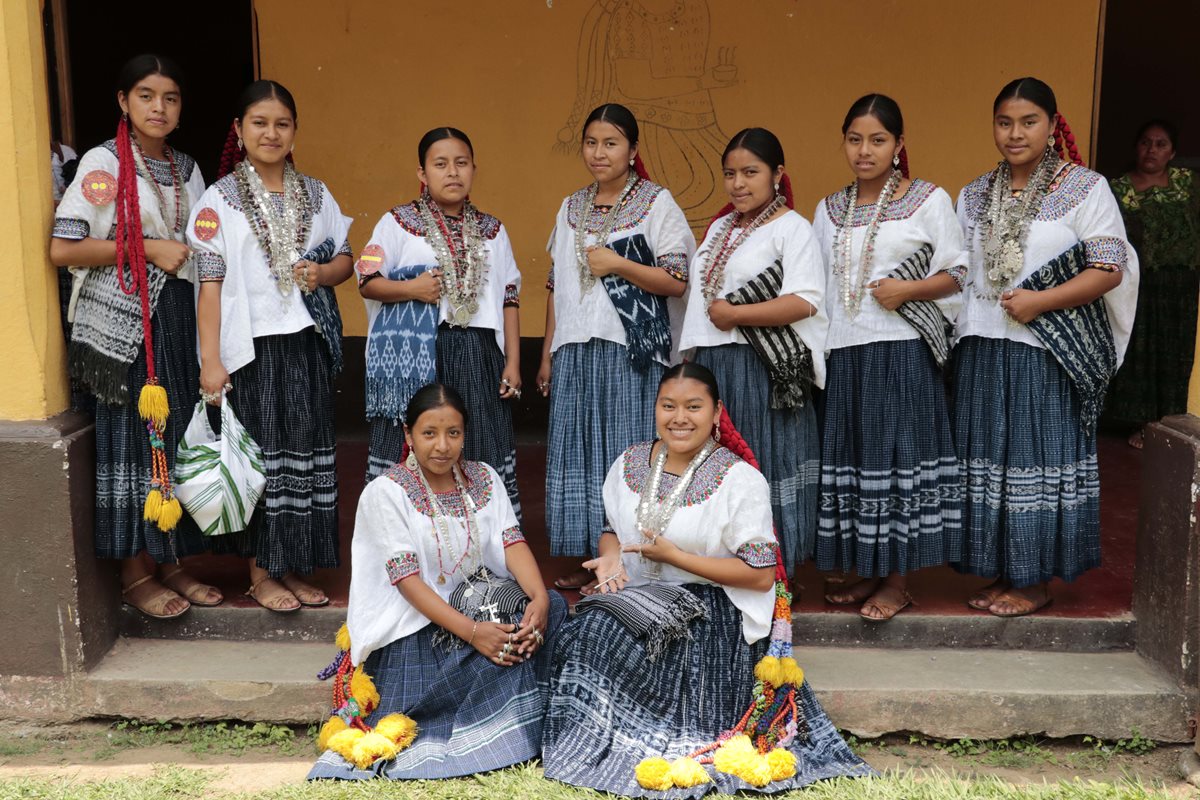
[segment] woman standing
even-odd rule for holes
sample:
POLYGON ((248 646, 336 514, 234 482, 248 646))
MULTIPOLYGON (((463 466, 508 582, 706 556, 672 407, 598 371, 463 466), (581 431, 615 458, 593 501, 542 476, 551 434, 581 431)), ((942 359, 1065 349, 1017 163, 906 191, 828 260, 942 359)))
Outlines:
POLYGON ((1200 290, 1200 178, 1189 169, 1169 166, 1176 153, 1177 134, 1174 126, 1162 119, 1144 123, 1137 136, 1135 169, 1111 182, 1131 241, 1138 255, 1142 279, 1139 288, 1137 310, 1125 363, 1116 376, 1105 407, 1106 418, 1136 427, 1128 442, 1136 448, 1142 448, 1143 425, 1168 415, 1185 413, 1189 378, 1193 361, 1197 314, 1197 297, 1200 290))
POLYGON ((234 130, 246 157, 204 193, 189 222, 189 239, 196 250, 200 285, 198 312, 202 391, 210 403, 219 404, 224 396, 263 453, 267 480, 263 500, 245 532, 236 535, 242 555, 251 557, 249 595, 269 610, 286 611, 329 603, 324 593, 296 577, 338 563, 337 493, 331 383, 332 351, 340 352, 340 331, 318 326, 302 295, 343 282, 353 272, 347 235, 350 224, 322 181, 298 173, 289 161, 297 129, 296 105, 286 87, 263 79, 250 85, 241 95, 234 130))
POLYGON ((183 614, 191 604, 210 606, 222 602, 220 591, 190 578, 176 563, 180 557, 205 550, 205 543, 193 520, 182 513, 171 495, 176 446, 188 423, 199 383, 195 355, 194 269, 184 232, 189 210, 205 188, 195 161, 171 147, 165 139, 179 124, 182 101, 180 69, 168 59, 143 54, 125 64, 118 78, 117 100, 123 114, 115 138, 86 152, 57 209, 49 256, 55 267, 72 266, 74 280, 69 315, 73 323, 68 359, 71 375, 95 395, 96 454, 95 541, 97 557, 121 560, 122 599, 148 616, 165 619, 183 614), (146 417, 138 412, 139 401, 158 395, 165 405, 148 438, 146 417))
POLYGON ((469 200, 476 168, 472 145, 465 132, 442 126, 425 133, 418 145, 417 175, 424 188, 418 199, 384 213, 356 265, 360 289, 368 309, 367 374, 367 414, 371 428, 368 482, 399 461, 404 442, 400 416, 416 389, 435 380, 452 387, 464 398, 473 421, 464 446, 467 458, 485 462, 501 473, 509 498, 519 514, 511 404, 521 394, 519 313, 518 300, 521 278, 505 227, 497 218, 479 211, 469 200))
POLYGON ((941 372, 948 353, 948 329, 956 317, 960 285, 965 277, 967 259, 951 199, 942 188, 908 176, 902 114, 894 99, 873 93, 854 102, 843 121, 843 148, 856 182, 820 201, 814 215, 814 230, 831 267, 827 284, 830 323, 826 345, 828 361, 821 457, 821 494, 816 561, 821 570, 857 571, 861 582, 826 596, 834 604, 860 604, 863 619, 885 622, 910 604, 906 576, 913 570, 957 560, 960 555, 962 490, 941 372))
POLYGON ((798 563, 812 555, 815 538, 819 465, 819 439, 810 388, 825 385, 824 343, 828 322, 823 310, 826 278, 820 247, 809 223, 791 208, 789 179, 784 174, 784 151, 777 137, 765 128, 746 128, 731 139, 722 158, 725 187, 731 201, 714 220, 692 263, 690 294, 679 347, 715 374, 728 412, 759 459, 768 482, 775 527, 789 577, 798 563))
POLYGON ((1003 159, 995 169, 972 182, 961 193, 957 207, 969 249, 970 265, 956 348, 955 441, 966 484, 961 571, 996 578, 968 601, 970 606, 1003 617, 1031 614, 1049 603, 1048 582, 1054 576, 1070 581, 1100 563, 1099 485, 1095 425, 1107 384, 1124 354, 1135 309, 1138 278, 1136 255, 1128 242, 1117 203, 1103 177, 1081 166, 1070 129, 1058 111, 1053 90, 1037 78, 1020 78, 1003 87, 993 105, 994 141, 1003 159))
MULTIPOLYGON (((582 157, 595 182, 563 200, 548 247, 554 265, 547 285, 554 298, 547 306, 545 345, 537 379, 540 392, 551 399, 546 492, 546 523, 553 556, 594 557, 605 518, 601 490, 607 469, 626 447, 651 436, 650 418, 657 382, 674 352, 667 298, 681 297, 686 287, 687 263, 696 246, 685 217, 669 191, 636 172, 639 135, 638 122, 625 107, 610 103, 592 110, 583 127, 582 157)), ((560 588, 584 588, 593 578, 582 568, 554 582, 560 588)))
POLYGON ((410 455, 370 483, 360 498, 354 534, 345 662, 373 681, 374 692, 355 691, 364 681, 341 670, 353 693, 324 726, 319 744, 328 749, 310 773, 309 778, 369 779, 379 776, 394 779, 446 778, 503 768, 538 756, 549 680, 550 654, 556 631, 566 617, 566 603, 558 593, 548 593, 497 472, 485 463, 465 459, 464 445, 473 422, 463 399, 450 387, 432 383, 416 391, 407 406, 403 428, 410 455), (389 715, 402 714, 410 719, 403 741, 416 741, 406 749, 363 753, 371 745, 360 730, 348 729, 340 714, 361 712, 378 734, 387 736, 389 715))

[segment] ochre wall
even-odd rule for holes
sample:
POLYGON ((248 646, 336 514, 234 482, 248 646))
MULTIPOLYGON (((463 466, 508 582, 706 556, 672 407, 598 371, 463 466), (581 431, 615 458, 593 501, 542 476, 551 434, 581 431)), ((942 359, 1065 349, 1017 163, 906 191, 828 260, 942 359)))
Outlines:
MULTIPOLYGON (((582 0, 458 0, 454 3, 370 2, 366 0, 256 0, 263 76, 279 80, 295 93, 301 114, 296 156, 300 168, 326 180, 344 210, 355 218, 351 243, 361 249, 382 212, 415 195, 415 145, 425 129, 448 124, 464 129, 473 138, 479 169, 472 199, 507 223, 523 273, 522 322, 524 335, 541 335, 548 263, 544 248, 560 199, 590 179, 577 155, 556 152, 553 146, 576 98, 577 51, 585 18, 601 4, 582 0)), ((990 103, 998 89, 1011 78, 1033 73, 1052 84, 1086 154, 1089 150, 1100 0, 1063 0, 1050 12, 1043 2, 976 3, 959 0, 887 0, 867 5, 828 0, 708 0, 710 21, 706 70, 719 64, 722 48, 735 47, 736 83, 711 90, 712 103, 723 138, 750 124, 770 127, 783 141, 801 213, 810 216, 819 198, 848 182, 849 172, 839 148, 841 119, 852 100, 870 90, 895 96, 905 112, 913 172, 948 188, 952 194, 999 159, 991 140, 990 103)), ((349 336, 366 333, 362 306, 352 286, 342 287, 342 304, 349 336)), ((661 52, 653 69, 679 72, 684 55, 661 52)), ((677 0, 643 0, 646 8, 670 18, 677 0)), ((634 0, 602 0, 620 15, 634 0)), ((719 185, 706 210, 714 211, 725 201, 719 185)), ((637 47, 632 38, 617 46, 637 47)), ((607 98, 585 101, 588 108, 607 98)))

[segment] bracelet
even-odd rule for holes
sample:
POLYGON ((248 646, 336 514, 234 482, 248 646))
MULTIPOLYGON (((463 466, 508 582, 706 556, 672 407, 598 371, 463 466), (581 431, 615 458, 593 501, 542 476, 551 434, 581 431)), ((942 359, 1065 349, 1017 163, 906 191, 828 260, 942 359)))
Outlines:
POLYGON ((475 620, 473 627, 471 635, 467 642, 468 646, 471 646, 474 638, 476 634, 479 622, 475 620))

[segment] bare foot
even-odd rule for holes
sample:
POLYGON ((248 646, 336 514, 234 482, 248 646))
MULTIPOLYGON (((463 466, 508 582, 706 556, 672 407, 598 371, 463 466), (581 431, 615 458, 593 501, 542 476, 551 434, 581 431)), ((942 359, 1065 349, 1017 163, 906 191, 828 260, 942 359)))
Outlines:
POLYGON ((1045 583, 1019 589, 1011 588, 997 597, 987 611, 998 617, 1016 617, 1028 615, 1036 612, 1048 605, 1052 600, 1045 583))
POLYGON ((593 572, 581 567, 554 580, 553 584, 556 588, 563 589, 581 589, 594 582, 595 578, 593 572))
POLYGON ((912 599, 905 589, 886 581, 865 601, 860 610, 860 616, 870 621, 888 621, 901 611, 911 605, 912 599))
POLYGON ((998 578, 970 597, 967 601, 967 605, 975 610, 988 611, 995 600, 1003 594, 1010 588, 1010 584, 1002 578, 998 578))
POLYGON ((156 580, 152 574, 147 574, 125 587, 122 592, 122 599, 124 603, 133 607, 147 616, 158 619, 169 619, 177 617, 186 612, 190 607, 188 601, 156 580))
POLYGON ((169 567, 163 567, 160 572, 160 579, 163 584, 175 592, 187 598, 191 604, 203 607, 212 607, 220 605, 223 601, 223 596, 217 588, 200 582, 185 572, 183 568, 177 565, 173 568, 169 567))
POLYGON ((283 575, 282 582, 302 605, 312 607, 321 607, 329 604, 329 598, 324 592, 291 573, 283 575))
POLYGON ((825 594, 826 602, 836 605, 849 605, 862 603, 876 591, 880 584, 880 578, 867 578, 859 581, 842 590, 825 594))
POLYGON ((1135 449, 1140 450, 1144 448, 1144 431, 1141 428, 1129 436, 1127 443, 1135 449))
POLYGON ((246 595, 252 598, 261 606, 269 610, 284 613, 296 611, 301 607, 299 600, 282 584, 277 580, 268 576, 261 578, 256 582, 252 584, 246 595))

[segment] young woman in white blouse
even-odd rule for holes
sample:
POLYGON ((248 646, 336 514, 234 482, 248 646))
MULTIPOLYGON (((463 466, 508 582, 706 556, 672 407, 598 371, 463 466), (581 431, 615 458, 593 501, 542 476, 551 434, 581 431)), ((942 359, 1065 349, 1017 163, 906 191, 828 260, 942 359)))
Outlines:
POLYGON ((860 616, 871 621, 886 621, 910 604, 906 578, 911 571, 956 560, 961 548, 961 485, 941 370, 948 353, 947 329, 955 320, 966 261, 961 232, 949 194, 929 182, 908 177, 902 113, 893 99, 872 93, 855 101, 842 124, 844 152, 856 181, 819 202, 813 224, 829 266, 828 301, 827 375, 821 459, 821 492, 816 561, 821 570, 855 571, 863 580, 825 596, 833 604, 861 604, 860 616))

